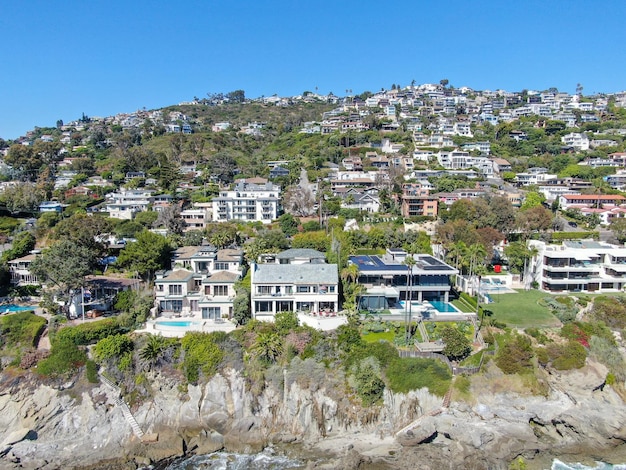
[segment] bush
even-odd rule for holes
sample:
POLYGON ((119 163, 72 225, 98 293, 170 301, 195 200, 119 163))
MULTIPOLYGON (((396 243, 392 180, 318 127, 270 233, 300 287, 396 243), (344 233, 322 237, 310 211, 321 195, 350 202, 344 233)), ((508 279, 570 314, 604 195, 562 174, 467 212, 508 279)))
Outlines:
POLYGON ((133 349, 133 342, 127 335, 115 335, 100 339, 93 349, 93 354, 96 360, 100 362, 116 357, 120 357, 133 349))
POLYGON ((66 341, 55 343, 52 348, 51 354, 48 358, 41 360, 37 366, 37 373, 43 376, 50 377, 57 377, 67 375, 75 372, 87 362, 87 357, 86 352, 71 342, 66 341))
POLYGON ((533 352, 531 340, 526 335, 515 334, 507 338, 503 345, 502 344, 496 357, 496 364, 505 374, 517 374, 532 368, 532 364, 533 352))
POLYGON ((622 382, 626 379, 626 365, 623 357, 618 348, 614 347, 614 342, 598 336, 592 336, 589 341, 591 354, 598 360, 609 368, 610 372, 622 382))
POLYGON ((98 321, 80 324, 81 325, 64 327, 57 331, 55 335, 51 338, 52 342, 69 343, 76 345, 86 345, 94 343, 109 336, 120 334, 125 332, 123 328, 119 325, 115 319, 106 319, 98 321))
POLYGON ((554 368, 558 370, 562 370, 579 369, 585 365, 586 355, 586 350, 581 343, 575 340, 571 340, 564 344, 552 344, 547 347, 547 351, 554 368))
POLYGON ((46 322, 45 318, 36 315, 31 311, 24 311, 13 314, 0 317, 0 333, 7 346, 19 346, 28 348, 35 347, 39 337, 45 328, 46 322))
POLYGON ((376 404, 382 400, 385 385, 381 377, 380 364, 377 359, 371 356, 364 359, 352 367, 351 374, 349 381, 359 397, 360 397, 364 406, 370 406, 376 404))
POLYGON ((190 383, 198 383, 201 373, 207 378, 212 376, 216 371, 219 364, 224 355, 215 342, 212 334, 193 332, 188 332, 181 340, 181 345, 184 352, 184 356, 182 366, 186 379, 190 383))
POLYGON ((444 362, 434 359, 412 358, 398 358, 389 365, 385 372, 388 382, 389 388, 396 393, 406 393, 411 390, 414 390, 426 387, 434 394, 443 397, 448 390, 452 375, 448 367, 444 362))
POLYGON ((87 360, 86 365, 86 374, 87 380, 91 383, 98 383, 100 382, 98 372, 98 368, 97 364, 93 361, 91 360, 87 360))

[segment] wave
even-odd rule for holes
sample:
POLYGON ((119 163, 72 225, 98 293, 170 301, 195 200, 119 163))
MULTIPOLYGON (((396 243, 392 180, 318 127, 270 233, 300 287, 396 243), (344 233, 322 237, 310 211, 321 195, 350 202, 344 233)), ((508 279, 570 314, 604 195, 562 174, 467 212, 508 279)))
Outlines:
POLYGON ((552 462, 551 470, 626 470, 626 464, 618 464, 614 465, 602 462, 596 462, 596 466, 591 467, 578 463, 572 464, 568 464, 561 461, 557 459, 552 462))
POLYGON ((159 467, 165 470, 264 470, 268 469, 277 470, 283 470, 300 469, 305 467, 305 463, 301 461, 276 454, 271 449, 267 449, 262 452, 255 454, 244 454, 221 452, 193 456, 186 458, 178 459, 164 467, 159 467))

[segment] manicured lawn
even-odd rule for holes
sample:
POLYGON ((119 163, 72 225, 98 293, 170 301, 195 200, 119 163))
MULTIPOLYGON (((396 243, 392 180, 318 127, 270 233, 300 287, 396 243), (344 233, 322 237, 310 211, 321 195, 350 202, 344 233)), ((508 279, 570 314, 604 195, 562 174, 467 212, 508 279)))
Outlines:
POLYGON ((526 328, 527 327, 551 327, 558 326, 560 322, 557 318, 550 313, 549 309, 538 304, 538 300, 551 296, 547 293, 536 290, 530 290, 528 291, 520 290, 515 294, 501 294, 492 296, 494 302, 486 305, 481 304, 482 308, 493 311, 493 319, 511 326, 526 328))
POLYGON ((369 343, 377 342, 381 340, 387 341, 393 344, 395 334, 392 330, 387 332, 371 332, 367 334, 362 334, 362 339, 366 342, 371 342, 369 343))

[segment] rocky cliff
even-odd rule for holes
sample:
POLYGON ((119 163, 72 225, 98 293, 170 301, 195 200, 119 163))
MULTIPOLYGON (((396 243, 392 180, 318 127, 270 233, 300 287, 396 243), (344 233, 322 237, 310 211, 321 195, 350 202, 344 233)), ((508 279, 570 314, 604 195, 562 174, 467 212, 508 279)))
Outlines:
POLYGON ((256 452, 270 443, 319 452, 316 467, 366 468, 370 465, 393 468, 447 468, 506 469, 509 461, 519 456, 532 460, 538 455, 576 455, 608 459, 626 443, 626 409, 620 397, 609 386, 593 391, 607 374, 599 364, 590 364, 581 370, 551 377, 548 397, 538 397, 496 390, 481 394, 471 403, 453 401, 448 409, 441 409, 441 399, 422 390, 404 394, 386 393, 383 406, 364 409, 343 398, 337 389, 328 390, 321 386, 303 389, 294 381, 280 391, 268 386, 257 398, 248 390, 244 378, 234 370, 214 377, 209 383, 182 391, 174 380, 152 377, 153 398, 132 409, 134 417, 145 434, 143 440, 136 437, 116 400, 116 391, 104 384, 94 387, 71 385, 55 388, 30 382, 26 379, 4 379, 0 393, 0 468, 55 468, 102 467, 107 460, 110 468, 125 468, 191 452, 201 453, 224 449, 239 452, 256 452))

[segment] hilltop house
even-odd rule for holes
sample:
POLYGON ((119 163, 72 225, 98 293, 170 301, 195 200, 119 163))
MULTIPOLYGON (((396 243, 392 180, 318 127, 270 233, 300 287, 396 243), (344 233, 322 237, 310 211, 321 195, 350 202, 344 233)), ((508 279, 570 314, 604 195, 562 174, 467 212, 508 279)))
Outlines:
POLYGON ((278 264, 259 264, 253 263, 251 267, 251 303, 252 317, 259 320, 272 321, 276 313, 285 311, 315 313, 326 315, 336 315, 339 309, 338 286, 338 268, 336 264, 325 264, 315 252, 306 262, 307 252, 297 253, 293 252, 287 259, 299 259, 298 263, 283 264, 281 254, 277 256, 278 264))
POLYGON ((219 250, 211 246, 197 246, 193 247, 182 247, 175 251, 172 258, 172 270, 158 272, 155 282, 155 301, 161 315, 168 316, 184 316, 197 319, 219 320, 232 317, 233 305, 235 294, 234 284, 241 276, 243 254, 241 250, 235 249, 227 249, 219 250))
POLYGON ((423 254, 412 255, 415 263, 411 268, 406 263, 408 253, 401 249, 393 249, 389 248, 383 256, 367 255, 351 256, 348 262, 358 267, 358 283, 365 287, 365 293, 360 297, 359 308, 367 310, 378 310, 394 307, 399 301, 409 299, 413 301, 448 302, 451 289, 451 277, 459 271, 431 255, 423 254), (411 279, 409 283, 409 274, 411 279))

